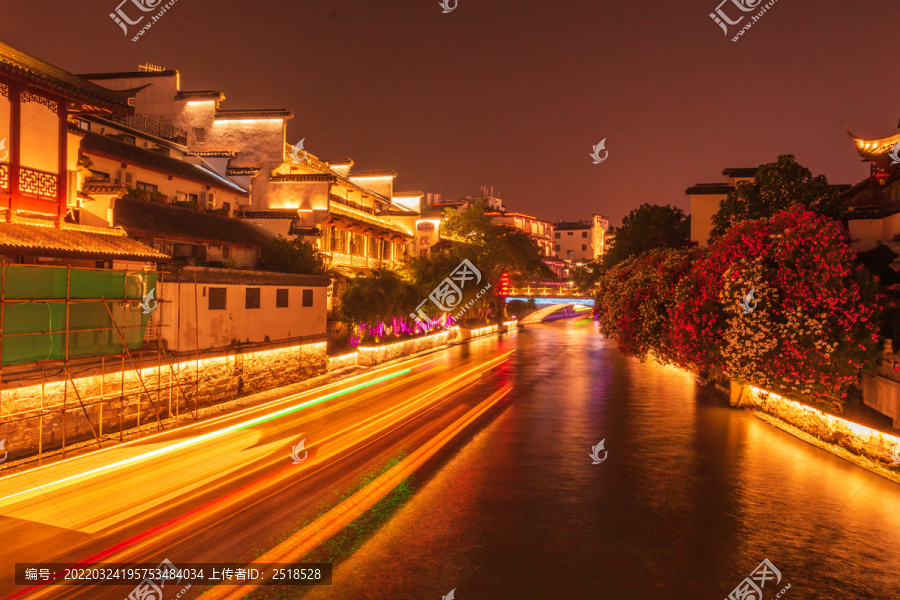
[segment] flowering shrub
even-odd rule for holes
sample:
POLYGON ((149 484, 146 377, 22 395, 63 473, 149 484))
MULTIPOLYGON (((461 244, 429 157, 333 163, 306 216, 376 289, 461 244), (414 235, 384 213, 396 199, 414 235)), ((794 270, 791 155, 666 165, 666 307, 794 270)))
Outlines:
POLYGON ((645 358, 649 353, 663 361, 721 373, 727 377, 809 401, 826 400, 840 404, 848 388, 856 382, 862 371, 875 365, 878 359, 878 309, 875 279, 854 262, 855 254, 847 245, 840 223, 795 206, 768 219, 741 222, 713 244, 707 254, 663 251, 643 255, 609 271, 602 281, 596 307, 601 332, 617 340, 623 353, 645 358), (742 299, 753 291, 749 313, 742 308, 742 299))

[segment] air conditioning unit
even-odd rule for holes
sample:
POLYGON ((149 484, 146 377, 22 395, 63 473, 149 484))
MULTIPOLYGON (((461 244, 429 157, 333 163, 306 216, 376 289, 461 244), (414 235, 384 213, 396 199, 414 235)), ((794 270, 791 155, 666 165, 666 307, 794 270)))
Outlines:
POLYGON ((133 186, 133 174, 124 170, 120 170, 117 172, 116 183, 123 184, 129 186, 133 186))

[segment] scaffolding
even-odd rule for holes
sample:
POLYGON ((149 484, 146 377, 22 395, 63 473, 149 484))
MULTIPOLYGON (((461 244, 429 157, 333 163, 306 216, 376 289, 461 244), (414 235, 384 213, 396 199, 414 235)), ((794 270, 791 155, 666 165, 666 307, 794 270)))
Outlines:
POLYGON ((142 349, 151 316, 161 299, 154 299, 160 277, 157 272, 1 263, 0 268, 0 428, 25 422, 26 427, 38 425, 38 461, 44 456, 44 420, 58 414, 61 421, 60 441, 51 430, 52 445, 66 453, 69 413, 82 414, 98 447, 110 432, 104 433, 103 407, 118 403, 118 438, 124 440, 126 400, 136 396, 136 426, 140 430, 142 409, 149 401, 158 431, 163 429, 163 419, 179 414, 179 393, 187 409, 197 416, 197 405, 191 408, 167 353, 160 341, 161 319, 156 319, 155 349, 149 352, 142 349), (4 376, 18 365, 27 368, 32 365, 28 378, 18 374, 17 381, 37 378, 36 369, 40 369, 40 397, 38 406, 7 412, 4 406, 4 376), (76 386, 76 379, 85 372, 99 384, 99 393, 86 394, 76 386), (45 389, 48 384, 58 384, 62 382, 62 402, 45 404, 45 389), (156 382, 146 383, 142 371, 155 367, 156 382), (110 365, 118 377, 117 385, 108 385, 107 370, 110 365), (165 392, 169 396, 165 407, 159 405, 165 392), (155 355, 155 364, 144 364, 155 355), (163 373, 167 365, 168 371, 164 382, 163 373), (70 390, 76 401, 70 403, 70 390))

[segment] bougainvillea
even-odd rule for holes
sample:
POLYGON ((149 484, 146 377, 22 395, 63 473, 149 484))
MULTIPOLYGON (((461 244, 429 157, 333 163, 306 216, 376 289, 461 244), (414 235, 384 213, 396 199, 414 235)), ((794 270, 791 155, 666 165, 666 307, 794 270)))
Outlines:
POLYGON ((832 402, 839 406, 849 387, 858 381, 859 375, 878 361, 878 306, 875 279, 854 262, 855 254, 848 246, 840 223, 795 206, 768 219, 741 222, 714 243, 706 254, 701 251, 653 251, 610 269, 601 282, 595 310, 601 333, 616 339, 622 352, 643 358, 650 354, 662 361, 719 373, 729 378, 793 396, 804 401, 832 402))
POLYGON ((643 359, 652 354, 655 359, 664 363, 674 362, 670 337, 671 331, 669 311, 672 303, 672 293, 678 281, 701 255, 699 250, 656 249, 625 261, 611 268, 601 280, 595 304, 595 314, 601 333, 616 340, 621 352, 643 359))

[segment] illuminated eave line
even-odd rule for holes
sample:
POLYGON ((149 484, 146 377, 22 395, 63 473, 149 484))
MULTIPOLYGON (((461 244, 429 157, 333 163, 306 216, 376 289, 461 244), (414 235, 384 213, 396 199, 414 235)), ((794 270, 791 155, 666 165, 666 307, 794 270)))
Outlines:
POLYGON ((222 429, 192 438, 130 458, 96 468, 85 472, 32 488, 1 498, 0 503, 23 494, 41 490, 80 478, 164 454, 208 440, 225 434, 252 426, 302 409, 381 382, 403 374, 409 373, 412 369, 406 369, 336 392, 269 414, 258 417, 246 422, 229 426, 222 429))

